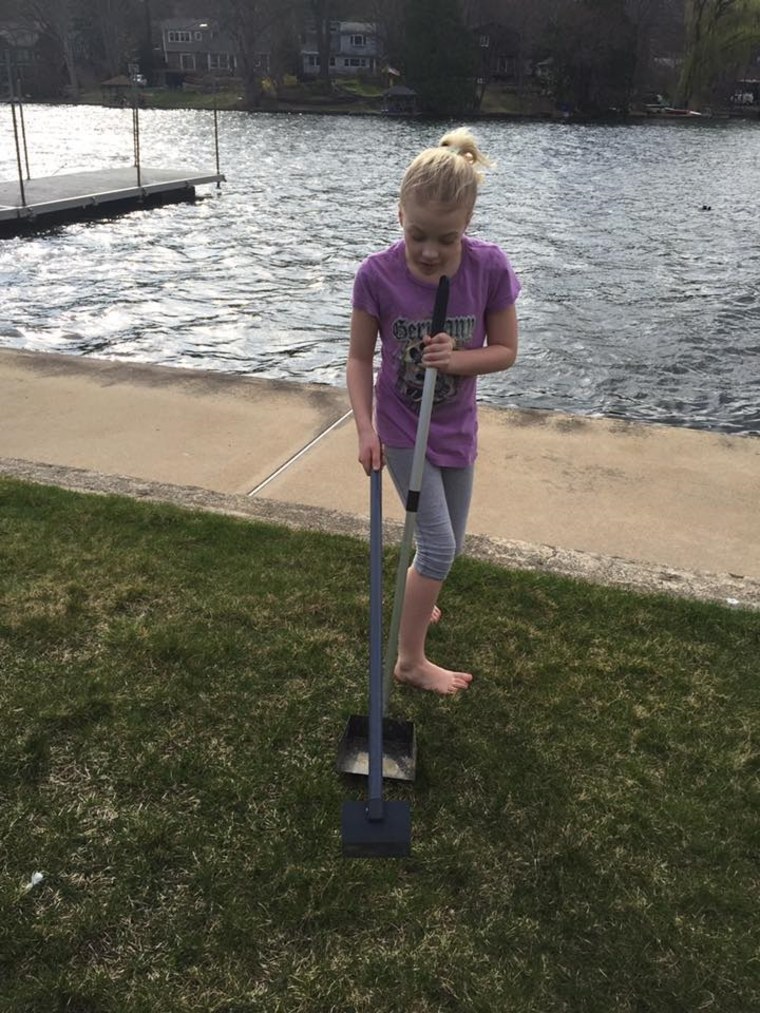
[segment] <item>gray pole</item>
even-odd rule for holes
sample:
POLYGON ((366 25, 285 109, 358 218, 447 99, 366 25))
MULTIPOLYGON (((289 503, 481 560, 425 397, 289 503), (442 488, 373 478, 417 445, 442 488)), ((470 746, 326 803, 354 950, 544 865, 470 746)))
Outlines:
POLYGON ((12 115, 18 170, 21 201, 23 207, 27 206, 24 186, 18 130, 15 106, 13 78, 12 80, 10 51, 6 50, 6 61, 8 77, 9 93, 12 115))

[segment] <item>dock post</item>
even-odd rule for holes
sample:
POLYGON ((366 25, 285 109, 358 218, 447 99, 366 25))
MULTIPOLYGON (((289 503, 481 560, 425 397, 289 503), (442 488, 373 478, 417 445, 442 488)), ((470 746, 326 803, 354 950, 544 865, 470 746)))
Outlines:
POLYGON ((30 173, 24 118, 22 95, 22 82, 21 75, 18 73, 17 78, 18 102, 21 127, 21 135, 22 139, 27 180, 31 180, 30 173))
POLYGON ((138 188, 142 189, 141 177, 140 154, 139 123, 139 114, 136 85, 133 82, 133 107, 132 111, 133 127, 133 134, 134 154, 138 188))
POLYGON ((19 182, 21 201, 23 207, 27 207, 23 177, 16 112, 15 105, 14 88, 11 67, 11 63, 10 50, 6 50, 6 62, 8 78, 9 94, 12 116, 19 178, 19 182))
MULTIPOLYGON (((215 149, 216 163, 216 172, 218 177, 220 174, 220 162, 219 147, 218 124, 218 114, 216 90, 214 96, 213 114, 214 122, 215 149)), ((216 186, 217 190, 221 190, 221 183, 219 179, 217 179, 216 186)))

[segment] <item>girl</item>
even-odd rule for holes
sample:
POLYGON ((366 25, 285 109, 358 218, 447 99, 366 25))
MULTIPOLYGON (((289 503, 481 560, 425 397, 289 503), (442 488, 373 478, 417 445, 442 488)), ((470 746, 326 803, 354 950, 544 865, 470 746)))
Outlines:
POLYGON ((461 553, 472 489, 473 466, 477 451, 476 376, 510 368, 516 359, 518 328, 514 305, 521 287, 505 254, 496 245, 466 237, 482 175, 477 167, 489 165, 470 132, 460 128, 444 135, 438 147, 425 150, 410 163, 401 183, 399 215, 404 238, 382 252, 370 256, 359 266, 354 285, 347 383, 358 436, 358 459, 367 474, 386 463, 402 501, 406 503, 425 367, 436 367, 438 375, 416 525, 416 554, 408 574, 400 627, 395 679, 429 691, 450 695, 468 687, 473 675, 442 667, 427 659, 425 645, 428 625, 440 618, 437 599, 456 555, 461 553), (444 274, 451 280, 445 332, 428 336, 437 283, 444 274), (381 339, 381 364, 377 380, 375 412, 373 417, 373 360, 378 333, 381 339))

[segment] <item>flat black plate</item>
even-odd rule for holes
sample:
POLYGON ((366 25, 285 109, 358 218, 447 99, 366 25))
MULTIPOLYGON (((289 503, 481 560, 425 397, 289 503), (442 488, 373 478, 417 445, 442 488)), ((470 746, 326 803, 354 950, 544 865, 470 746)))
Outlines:
POLYGON ((411 813, 409 804, 404 802, 385 802, 383 806, 383 820, 371 821, 367 814, 367 803, 363 801, 355 802, 343 802, 341 824, 343 858, 399 858, 408 857, 411 853, 411 813))

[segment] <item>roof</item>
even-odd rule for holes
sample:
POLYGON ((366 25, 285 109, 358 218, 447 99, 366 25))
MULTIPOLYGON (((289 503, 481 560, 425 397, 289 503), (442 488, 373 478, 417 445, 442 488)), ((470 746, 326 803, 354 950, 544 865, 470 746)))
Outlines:
POLYGON ((417 92, 403 85, 398 85, 392 87, 384 92, 384 97, 416 97, 417 92))
POLYGON ((9 46, 24 48, 31 48, 35 46, 40 36, 40 31, 26 26, 5 22, 0 27, 0 37, 6 41, 9 46))
POLYGON ((185 30, 193 31, 200 30, 206 30, 217 27, 215 21, 209 18, 173 18, 161 20, 160 25, 161 29, 166 31, 185 30))
POLYGON ((376 34, 376 26, 374 23, 364 22, 341 21, 339 29, 341 34, 376 34))

